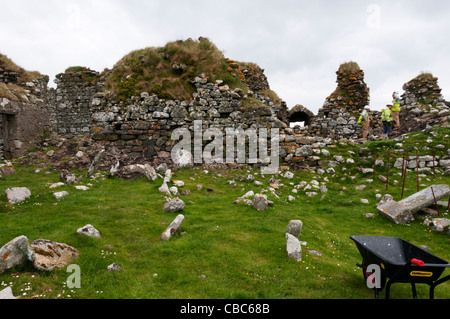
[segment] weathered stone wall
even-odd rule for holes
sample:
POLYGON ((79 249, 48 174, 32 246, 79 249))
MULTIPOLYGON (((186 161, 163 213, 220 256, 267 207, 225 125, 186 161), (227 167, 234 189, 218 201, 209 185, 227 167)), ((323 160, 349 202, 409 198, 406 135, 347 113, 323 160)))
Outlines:
POLYGON ((334 139, 347 138, 357 139, 362 133, 362 126, 357 124, 358 119, 357 115, 352 115, 344 109, 335 108, 327 109, 327 110, 322 108, 319 111, 314 123, 310 126, 308 130, 311 135, 316 135, 324 137, 330 137, 334 139))
POLYGON ((401 128, 396 134, 401 134, 425 129, 427 125, 434 125, 448 120, 450 113, 450 108, 441 93, 441 89, 438 84, 438 78, 434 77, 430 74, 422 74, 403 85, 404 93, 401 97, 401 109, 400 114, 401 128))
MULTIPOLYGON (((170 100, 161 99, 145 92, 120 103, 113 93, 101 90, 99 86, 86 85, 82 79, 70 73, 59 75, 58 87, 55 92, 55 111, 52 122, 54 131, 60 134, 73 134, 90 133, 95 141, 103 143, 107 149, 112 149, 121 158, 130 158, 150 160, 155 157, 168 158, 173 147, 177 142, 170 139, 175 129, 182 127, 194 132, 194 121, 202 120, 202 129, 216 128, 225 134, 227 128, 257 129, 268 129, 267 143, 270 151, 270 128, 278 128, 280 135, 279 143, 281 160, 290 163, 315 166, 320 165, 320 158, 316 156, 319 148, 331 143, 331 139, 350 138, 357 139, 362 127, 356 124, 357 119, 341 108, 323 108, 317 117, 304 108, 309 117, 308 126, 299 130, 288 128, 288 121, 279 120, 279 112, 286 112, 269 98, 261 93, 256 86, 246 94, 240 89, 231 89, 219 80, 212 83, 201 74, 193 80, 196 90, 190 101, 170 100), (81 114, 82 122, 74 122, 74 116, 80 116, 79 111, 80 106, 85 110, 86 114, 81 114)), ((266 89, 266 79, 258 77, 258 85, 266 89)), ((287 112, 285 118, 290 118, 287 112)), ((203 141, 204 146, 209 141, 203 141)))
MULTIPOLYGON (((178 128, 186 128, 193 132, 194 121, 201 120, 203 130, 210 128, 216 128, 225 134, 226 128, 241 128, 245 131, 249 128, 273 128, 284 129, 287 125, 277 119, 272 108, 272 103, 264 98, 260 98, 263 103, 256 105, 243 105, 244 92, 239 89, 232 90, 227 86, 218 81, 211 83, 203 76, 199 76, 194 81, 197 90, 190 101, 168 100, 160 99, 155 95, 150 95, 144 92, 138 97, 134 97, 123 103, 117 102, 114 95, 108 92, 99 92, 93 96, 92 106, 93 139, 104 142, 106 146, 114 147, 130 156, 150 158, 156 155, 163 157, 167 156, 176 142, 171 140, 171 133, 178 128)), ((254 94, 253 98, 259 98, 258 94, 254 94)))
POLYGON ((364 73, 356 63, 351 62, 341 65, 337 73, 337 87, 335 91, 327 97, 323 105, 319 110, 314 122, 309 125, 307 129, 309 134, 312 136, 330 137, 337 140, 343 138, 354 139, 358 139, 362 133, 362 127, 356 123, 362 110, 369 102, 369 89, 364 81, 364 73))
MULTIPOLYGON (((69 72, 56 75, 55 82, 58 88, 49 90, 48 99, 47 103, 50 116, 50 120, 52 125, 52 131, 58 134, 77 135, 81 134, 92 133, 92 126, 90 106, 95 93, 102 90, 102 84, 94 85, 84 80, 81 72, 76 73, 69 72)), ((97 75, 97 72, 91 71, 97 75)))
POLYGON ((16 91, 7 94, 16 97, 15 94, 21 94, 17 100, 11 100, 5 97, 0 97, 0 159, 17 157, 25 154, 29 148, 32 148, 49 126, 48 114, 46 106, 48 77, 44 76, 25 83, 19 83, 19 74, 15 72, 5 70, 0 68, 0 83, 13 84, 17 86, 16 91))
POLYGON ((0 103, 0 115, 2 118, 2 132, 1 136, 2 142, 2 152, 1 156, 5 158, 13 158, 21 156, 27 153, 28 149, 33 148, 38 141, 40 140, 46 129, 49 129, 49 118, 48 113, 43 103, 38 103, 34 104, 11 101, 3 97, 0 103))
POLYGON ((0 115, 0 160, 4 159, 4 141, 3 124, 3 117, 4 116, 0 115))

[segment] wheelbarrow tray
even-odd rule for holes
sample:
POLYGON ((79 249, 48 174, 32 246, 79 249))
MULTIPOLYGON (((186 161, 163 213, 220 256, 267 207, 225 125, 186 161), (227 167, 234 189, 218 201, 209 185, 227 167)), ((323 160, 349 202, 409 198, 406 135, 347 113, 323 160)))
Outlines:
MULTIPOLYGON (((400 238, 379 236, 353 236, 349 237, 354 241, 363 259, 361 266, 364 271, 371 264, 380 265, 383 287, 387 277, 392 281, 388 283, 388 287, 395 282, 411 283, 412 285, 416 283, 425 283, 429 285, 433 288, 430 292, 430 299, 435 286, 450 279, 450 277, 445 277, 444 280, 437 281, 446 268, 450 266, 447 261, 432 254, 400 238), (424 265, 420 266, 410 263, 414 259, 422 261, 424 265)), ((387 289, 386 295, 390 294, 387 289)), ((413 294, 415 290, 413 286, 413 294)))

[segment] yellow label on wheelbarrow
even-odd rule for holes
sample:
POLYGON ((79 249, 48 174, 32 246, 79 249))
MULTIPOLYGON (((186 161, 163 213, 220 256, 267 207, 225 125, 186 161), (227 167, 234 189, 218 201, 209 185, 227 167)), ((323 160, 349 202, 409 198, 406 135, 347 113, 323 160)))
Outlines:
POLYGON ((430 277, 434 274, 432 272, 418 271, 413 271, 409 274, 412 276, 419 277, 430 277))

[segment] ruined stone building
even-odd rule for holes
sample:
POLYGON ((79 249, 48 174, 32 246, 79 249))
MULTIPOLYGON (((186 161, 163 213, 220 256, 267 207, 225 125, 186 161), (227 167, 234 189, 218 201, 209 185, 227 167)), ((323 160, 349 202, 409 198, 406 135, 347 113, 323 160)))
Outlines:
MULTIPOLYGON (((316 115, 300 104, 288 110, 287 105, 272 92, 262 69, 253 64, 217 59, 222 64, 224 60, 227 67, 221 78, 203 73, 193 75, 188 73, 193 62, 185 56, 178 55, 176 61, 170 59, 176 50, 162 49, 132 53, 134 70, 120 62, 112 69, 101 73, 84 68, 71 68, 55 77, 56 88, 47 88, 48 76, 37 76, 26 82, 21 81, 20 72, 9 70, 0 63, 0 157, 8 159, 26 154, 43 136, 56 135, 67 136, 88 135, 94 141, 102 144, 106 149, 122 156, 150 160, 155 157, 167 156, 176 142, 171 140, 171 134, 176 128, 185 127, 192 132, 194 121, 201 120, 205 128, 212 127, 222 130, 229 128, 279 128, 280 157, 283 161, 308 165, 317 165, 320 159, 311 152, 318 144, 340 139, 358 139, 362 131, 357 121, 362 108, 369 103, 369 89, 364 82, 364 73, 355 62, 343 64, 337 72, 337 88, 326 100, 316 115), (151 78, 157 64, 160 70, 164 64, 169 65, 168 78, 149 88, 141 79, 156 80, 151 78), (190 94, 178 99, 167 94, 163 87, 178 89, 176 81, 185 81, 181 88, 190 94), (290 128, 290 122, 303 122, 303 126, 290 128)), ((420 122, 424 115, 437 123, 449 114, 449 109, 442 97, 435 78, 423 78, 420 86, 417 81, 406 84, 402 103, 412 121, 420 122), (426 110, 422 107, 424 103, 431 106, 426 110)), ((373 116, 373 135, 379 134, 381 125, 376 112, 373 116)), ((177 45, 198 45, 206 47, 204 40, 197 42, 190 40, 177 45)))

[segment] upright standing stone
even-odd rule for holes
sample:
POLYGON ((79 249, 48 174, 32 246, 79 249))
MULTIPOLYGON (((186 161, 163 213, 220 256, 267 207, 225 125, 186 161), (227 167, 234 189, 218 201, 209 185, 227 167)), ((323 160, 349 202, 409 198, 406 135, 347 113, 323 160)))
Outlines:
POLYGON ((98 165, 104 154, 105 150, 103 149, 96 155, 88 171, 87 177, 88 175, 88 177, 93 175, 98 166, 98 165))
POLYGON ((289 257, 295 259, 299 263, 302 259, 302 255, 301 244, 299 240, 294 236, 288 233, 286 233, 286 248, 288 256, 289 257))
POLYGON ((301 234, 301 232, 303 224, 301 220, 291 220, 288 225, 286 231, 286 233, 288 233, 298 238, 301 234))

